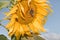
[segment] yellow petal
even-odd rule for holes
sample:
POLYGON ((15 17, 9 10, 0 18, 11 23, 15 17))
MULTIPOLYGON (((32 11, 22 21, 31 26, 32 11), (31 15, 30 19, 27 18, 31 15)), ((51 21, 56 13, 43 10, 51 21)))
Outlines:
POLYGON ((9 31, 12 26, 13 24, 14 26, 15 20, 16 19, 11 19, 11 20, 6 26, 6 27, 9 31))
POLYGON ((8 35, 11 36, 14 34, 14 26, 12 26, 9 31, 8 35))
POLYGON ((28 6, 28 1, 22 1, 21 4, 22 5, 24 9, 24 13, 26 13, 27 12, 29 7, 28 6))
POLYGON ((34 33, 38 34, 39 32, 38 33, 38 28, 34 27, 34 25, 33 24, 29 24, 29 27, 32 33, 34 33))
POLYGON ((12 14, 16 12, 17 8, 15 5, 10 11, 11 12, 6 13, 6 16, 10 16, 12 14))
POLYGON ((23 29, 26 35, 27 34, 29 36, 31 36, 30 30, 28 26, 26 25, 22 25, 23 29))
POLYGON ((19 31, 22 36, 24 36, 24 30, 21 24, 20 26, 20 31, 19 31))
POLYGON ((18 5, 17 3, 18 8, 17 13, 16 13, 19 19, 22 17, 24 19, 25 19, 23 13, 24 10, 22 11, 20 2, 18 5))
POLYGON ((33 24, 39 31, 45 32, 45 28, 44 30, 43 26, 41 26, 41 23, 40 25, 36 19, 33 24))

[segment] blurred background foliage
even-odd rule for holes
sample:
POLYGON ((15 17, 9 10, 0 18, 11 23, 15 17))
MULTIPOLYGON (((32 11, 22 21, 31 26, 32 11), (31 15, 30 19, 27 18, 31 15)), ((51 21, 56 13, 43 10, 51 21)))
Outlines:
POLYGON ((1 34, 0 36, 0 40, 8 40, 8 39, 5 35, 1 34))
POLYGON ((6 0, 7 1, 3 0, 0 0, 0 10, 3 8, 8 7, 8 6, 10 2, 6 0))
MULTIPOLYGON (((21 40, 45 40, 45 39, 39 36, 35 36, 33 37, 28 37, 28 39, 24 37, 21 38, 21 40)), ((0 35, 0 40, 9 40, 5 35, 1 34, 0 35)), ((15 40, 15 38, 11 39, 14 40, 15 40)))

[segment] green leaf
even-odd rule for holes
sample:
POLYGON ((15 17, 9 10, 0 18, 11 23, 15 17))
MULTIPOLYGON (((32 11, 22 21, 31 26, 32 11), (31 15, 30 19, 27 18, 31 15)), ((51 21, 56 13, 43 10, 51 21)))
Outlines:
POLYGON ((34 36, 34 39, 37 40, 45 40, 45 39, 39 36, 34 36))
POLYGON ((0 10, 3 8, 8 6, 9 5, 9 1, 0 1, 0 10))
POLYGON ((8 40, 8 38, 4 35, 0 35, 0 40, 8 40))
POLYGON ((3 20, 0 20, 1 23, 3 20))
MULTIPOLYGON (((27 36, 27 39, 26 36, 20 37, 20 39, 18 40, 46 40, 44 38, 37 35, 34 35, 30 37, 27 36)), ((14 34, 11 38, 11 40, 16 40, 16 36, 15 38, 14 34)))

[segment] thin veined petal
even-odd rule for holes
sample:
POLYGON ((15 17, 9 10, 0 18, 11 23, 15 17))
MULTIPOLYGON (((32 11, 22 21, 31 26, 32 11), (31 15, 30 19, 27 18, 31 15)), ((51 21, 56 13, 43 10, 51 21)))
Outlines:
POLYGON ((34 33, 38 34, 39 33, 37 28, 36 27, 35 28, 33 24, 29 24, 29 27, 32 33, 34 33))
POLYGON ((10 12, 5 14, 6 16, 10 16, 12 14, 16 12, 17 8, 15 5, 11 10, 10 12))
MULTIPOLYGON (((21 3, 17 4, 18 10, 17 11, 17 15, 20 20, 20 16, 21 17, 24 19, 25 19, 23 14, 21 13, 23 13, 21 9, 21 4, 19 4, 21 3)), ((23 9, 23 11, 24 11, 24 10, 23 9)))
POLYGON ((37 21, 41 24, 39 25, 44 25, 46 23, 47 17, 45 19, 45 16, 38 16, 37 14, 37 19, 36 17, 37 21))
POLYGON ((47 10, 42 8, 43 7, 39 7, 38 9, 37 7, 37 13, 39 13, 45 16, 49 15, 48 14, 48 11, 47 10))
POLYGON ((26 25, 22 25, 23 28, 26 35, 27 34, 29 36, 31 36, 30 30, 28 26, 26 25))
POLYGON ((24 30, 21 24, 20 27, 20 33, 23 37, 24 33, 24 30))
POLYGON ((20 36, 21 36, 19 32, 20 31, 16 31, 14 35, 16 36, 16 40, 19 40, 20 36))
POLYGON ((11 20, 6 26, 6 28, 10 30, 10 29, 12 26, 13 24, 14 26, 15 20, 16 19, 11 19, 11 20))
POLYGON ((44 27, 40 25, 37 21, 37 20, 32 24, 40 31, 45 32, 44 28, 42 28, 44 27), (38 27, 38 25, 39 25, 39 26, 38 27))
POLYGON ((36 3, 47 2, 47 0, 31 0, 36 3))
POLYGON ((12 17, 11 15, 11 20, 10 21, 6 26, 7 29, 9 29, 13 26, 11 25, 14 25, 15 21, 16 16, 17 17, 15 13, 12 17))
POLYGON ((26 25, 22 25, 23 28, 25 32, 26 32, 30 31, 28 26, 26 25))
MULTIPOLYGON (((28 6, 28 1, 22 1, 21 4, 24 8, 24 13, 25 13, 27 12, 29 7, 28 6)), ((24 15, 25 15, 25 14, 24 14, 24 15)))
POLYGON ((37 14, 36 17, 36 18, 40 18, 38 19, 43 20, 45 16, 41 14, 37 14))
POLYGON ((14 26, 12 26, 9 31, 8 35, 11 36, 14 34, 14 30, 13 32, 14 28, 14 26))

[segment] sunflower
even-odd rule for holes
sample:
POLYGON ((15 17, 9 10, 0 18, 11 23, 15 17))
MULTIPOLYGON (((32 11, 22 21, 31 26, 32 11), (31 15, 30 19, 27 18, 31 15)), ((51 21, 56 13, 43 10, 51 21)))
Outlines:
POLYGON ((9 31, 8 35, 9 33, 9 36, 11 36, 15 35, 17 39, 18 40, 19 40, 19 37, 22 36, 27 35, 28 36, 32 36, 32 34, 34 34, 39 35, 41 31, 42 32, 46 32, 46 31, 43 26, 44 26, 45 23, 48 15, 50 11, 51 10, 49 5, 48 4, 47 0, 16 0, 16 4, 14 4, 14 5, 6 15, 6 17, 10 18, 7 20, 10 20, 6 26, 6 27, 9 31))

